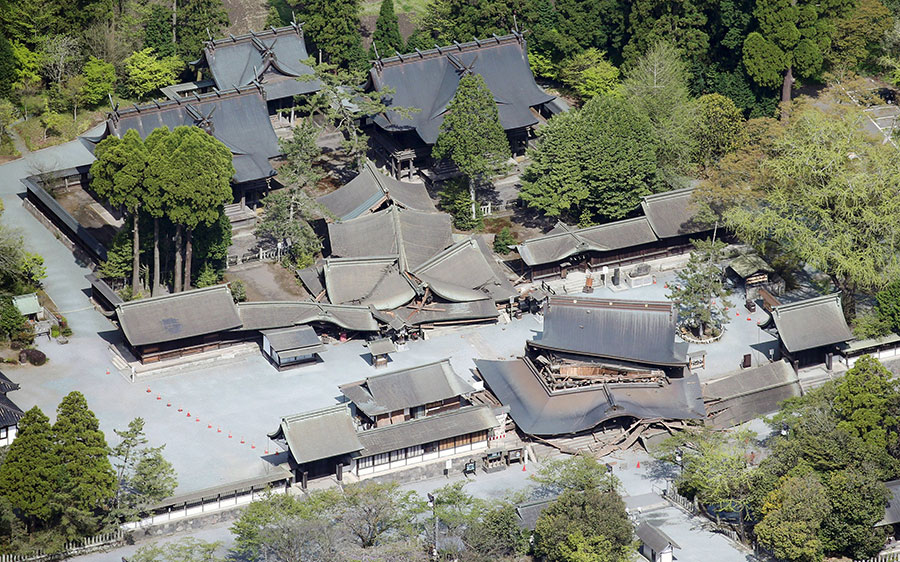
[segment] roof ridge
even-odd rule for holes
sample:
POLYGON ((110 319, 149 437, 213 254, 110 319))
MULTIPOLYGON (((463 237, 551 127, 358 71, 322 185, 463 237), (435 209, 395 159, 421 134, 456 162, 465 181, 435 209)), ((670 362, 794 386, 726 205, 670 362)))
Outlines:
POLYGON ((691 193, 697 188, 693 187, 686 187, 654 194, 647 195, 642 198, 643 202, 648 202, 661 200, 678 196, 688 193, 691 193))
POLYGON ((840 302, 840 298, 841 292, 837 292, 828 294, 779 305, 772 309, 780 312, 781 311, 790 310, 803 308, 826 302, 833 301, 840 302))
POLYGON ((377 62, 381 67, 399 65, 404 63, 443 56, 446 54, 454 53, 475 51, 494 46, 498 46, 515 42, 521 44, 524 40, 524 35, 513 30, 510 34, 500 36, 494 35, 490 38, 480 40, 474 37, 472 41, 461 43, 455 41, 453 45, 448 45, 422 51, 416 50, 416 52, 402 54, 380 59, 377 62))
POLYGON ((155 303, 160 301, 186 297, 202 293, 209 293, 219 291, 226 291, 231 295, 230 287, 226 284, 218 284, 207 287, 195 288, 190 290, 141 299, 129 301, 117 305, 117 308, 131 308, 143 304, 155 303))
POLYGON ((467 237, 454 243, 450 246, 442 250, 418 266, 412 273, 417 274, 424 269, 429 268, 447 259, 451 256, 463 250, 466 245, 475 246, 477 249, 477 242, 474 235, 468 235, 467 237))
POLYGON ((334 405, 325 407, 314 410, 307 411, 289 415, 282 417, 282 423, 288 423, 305 419, 309 419, 315 417, 332 413, 337 413, 343 410, 349 414, 349 403, 341 403, 334 405))
POLYGON ((455 375, 456 374, 450 363, 449 357, 411 367, 403 368, 388 372, 375 374, 368 376, 364 379, 353 383, 347 383, 344 385, 339 385, 339 388, 346 386, 355 385, 355 384, 370 380, 411 371, 417 370, 435 365, 447 364, 455 375))
POLYGON ((228 99, 245 95, 255 92, 262 96, 262 90, 256 85, 253 84, 249 85, 241 86, 200 94, 195 94, 191 96, 176 100, 168 100, 151 102, 141 105, 134 104, 130 107, 115 110, 107 113, 107 119, 129 115, 136 113, 150 112, 151 113, 175 107, 185 107, 193 103, 202 103, 208 101, 219 99, 228 99))
POLYGON ((486 404, 474 404, 439 413, 434 415, 411 419, 395 424, 391 424, 384 426, 360 431, 359 434, 369 434, 394 429, 401 426, 407 427, 414 424, 420 424, 426 422, 432 422, 436 419, 444 419, 470 412, 478 410, 491 410, 490 406, 486 404))
POLYGON ((254 38, 260 38, 277 37, 285 32, 293 32, 302 35, 302 24, 296 24, 283 26, 277 28, 270 26, 270 28, 259 31, 251 31, 247 33, 235 36, 231 35, 227 37, 204 41, 204 50, 211 45, 215 47, 222 45, 228 45, 242 43, 250 41, 254 38))

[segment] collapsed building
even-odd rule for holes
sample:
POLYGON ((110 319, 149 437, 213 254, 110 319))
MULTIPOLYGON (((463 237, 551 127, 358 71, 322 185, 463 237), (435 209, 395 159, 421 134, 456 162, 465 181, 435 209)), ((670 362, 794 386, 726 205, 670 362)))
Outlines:
POLYGON ((676 311, 669 302, 643 302, 568 296, 551 296, 545 304, 543 330, 539 337, 527 342, 525 356, 512 361, 476 360, 477 369, 487 388, 500 403, 510 408, 510 416, 521 432, 538 437, 571 436, 595 430, 598 426, 613 420, 699 420, 706 416, 698 376, 689 372, 685 344, 675 343, 676 311))

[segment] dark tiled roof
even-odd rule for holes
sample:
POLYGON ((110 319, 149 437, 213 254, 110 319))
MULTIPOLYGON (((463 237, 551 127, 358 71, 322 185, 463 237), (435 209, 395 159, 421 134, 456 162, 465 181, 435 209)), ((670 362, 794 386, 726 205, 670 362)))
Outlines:
POLYGON ((117 315, 120 326, 128 342, 133 346, 141 346, 161 343, 195 337, 239 328, 242 323, 230 291, 226 285, 218 285, 210 287, 123 303, 117 306, 117 315))
POLYGON ((325 207, 340 220, 346 221, 360 216, 376 209, 386 201, 391 201, 398 206, 426 212, 436 212, 436 209, 423 183, 410 183, 397 180, 378 171, 371 162, 367 161, 362 171, 351 181, 334 191, 318 198, 317 202, 325 207))
POLYGON ((235 171, 233 182, 238 183, 263 179, 276 175, 268 159, 279 156, 281 152, 268 113, 264 97, 256 87, 245 87, 240 89, 200 95, 173 101, 157 102, 139 107, 123 108, 109 114, 105 132, 98 137, 82 137, 93 143, 97 143, 108 135, 123 136, 127 130, 136 129, 144 139, 156 128, 165 127, 173 129, 179 126, 204 126, 232 152, 235 171))
POLYGON ((24 416, 24 412, 3 393, 0 393, 0 427, 10 427, 16 425, 20 419, 24 416))
POLYGON ((832 294, 773 307, 772 314, 781 341, 789 352, 795 352, 845 342, 853 339, 842 310, 840 294, 832 294))
POLYGON ((340 392, 369 417, 423 405, 468 394, 474 391, 472 387, 460 379, 453 370, 448 359, 437 362, 369 377, 364 380, 339 386, 340 392))
POLYGON ((662 239, 697 233, 713 229, 711 224, 700 222, 696 217, 697 209, 692 200, 693 188, 685 188, 644 197, 642 204, 643 211, 657 236, 662 239))
POLYGON ((302 62, 309 58, 302 29, 297 25, 251 33, 207 42, 203 52, 203 58, 195 63, 207 63, 218 89, 226 89, 249 85, 257 81, 261 84, 269 101, 317 91, 321 84, 315 80, 297 80, 302 76, 314 76, 313 70, 302 62))
POLYGON ((543 330, 540 338, 527 342, 533 347, 556 351, 658 366, 679 366, 686 365, 685 349, 675 345, 675 337, 677 313, 670 302, 630 301, 578 296, 551 296, 545 306, 543 330))
POLYGON ((325 260, 324 269, 325 284, 329 300, 335 304, 370 305, 380 310, 397 308, 409 302, 416 296, 416 292, 404 272, 400 270, 397 256, 384 257, 352 258, 329 258, 325 260))
POLYGON ((294 460, 299 464, 306 463, 361 451, 363 448, 347 405, 343 404, 319 410, 283 417, 277 430, 268 435, 273 440, 285 441, 294 460))
POLYGON ((358 437, 364 448, 361 454, 367 456, 398 450, 407 447, 421 445, 449 438, 478 432, 497 427, 498 423, 489 406, 468 406, 462 408, 435 415, 359 432, 358 437))
POLYGON ((641 542, 649 547, 655 552, 659 553, 671 545, 674 548, 681 548, 677 543, 661 530, 657 527, 643 520, 635 529, 635 535, 641 542))
POLYGON ((263 331, 262 333, 267 339, 272 348, 279 354, 290 352, 301 352, 305 354, 318 353, 324 351, 324 346, 313 328, 308 326, 298 326, 294 327, 263 331))
POLYGON ((587 251, 606 252, 655 242, 657 238, 646 217, 638 217, 580 229, 573 228, 560 223, 549 233, 543 236, 527 240, 516 246, 524 262, 530 266, 555 262, 587 251))
POLYGON ((21 387, 18 384, 14 382, 1 372, 0 373, 0 394, 3 394, 17 390, 21 387))
POLYGON ((379 327, 369 307, 336 305, 306 301, 294 302, 268 302, 242 303, 238 306, 243 330, 260 330, 280 328, 315 322, 329 323, 344 329, 356 331, 378 331, 379 327))
POLYGON ((510 415, 518 427, 526 433, 536 435, 557 435, 572 434, 589 430, 607 420, 619 417, 678 419, 702 419, 705 415, 698 377, 694 375, 669 379, 667 384, 645 383, 617 383, 550 392, 532 363, 525 359, 510 361, 493 361, 476 359, 476 366, 485 383, 502 404, 510 407, 510 415))
POLYGON ((447 107, 455 94, 461 76, 471 72, 482 75, 496 102, 502 127, 509 130, 535 125, 538 121, 530 108, 552 101, 555 97, 538 88, 530 69, 525 42, 521 35, 511 35, 503 37, 470 42, 377 61, 370 73, 371 83, 376 90, 390 88, 394 90, 388 105, 419 110, 405 116, 392 111, 374 117, 375 124, 388 131, 414 130, 426 144, 435 143, 447 107))
POLYGON ((429 286, 434 293, 444 299, 455 302, 465 302, 483 299, 489 297, 496 302, 505 301, 518 296, 518 292, 504 273, 480 238, 470 237, 461 241, 428 260, 412 272, 418 279, 429 286))
POLYGON ((771 273, 775 271, 764 259, 755 253, 741 255, 733 260, 728 267, 737 274, 740 278, 745 279, 759 272, 771 273))
POLYGON ((731 427, 776 411, 783 400, 802 395, 797 375, 786 361, 778 361, 742 371, 704 383, 701 389, 712 425, 722 428, 731 427))
POLYGON ((85 279, 89 281, 93 289, 97 291, 114 306, 124 302, 124 301, 102 278, 98 278, 95 274, 91 273, 92 274, 85 275, 85 279))
POLYGON ((344 222, 328 224, 328 232, 333 256, 362 258, 374 256, 398 255, 401 268, 405 271, 410 271, 452 244, 451 227, 451 218, 448 214, 423 212, 392 206, 384 210, 344 222))
POLYGON ((495 304, 490 298, 477 301, 454 303, 433 302, 422 307, 412 306, 401 307, 393 311, 394 315, 399 316, 408 325, 414 326, 469 321, 474 321, 496 319, 499 315, 495 304))

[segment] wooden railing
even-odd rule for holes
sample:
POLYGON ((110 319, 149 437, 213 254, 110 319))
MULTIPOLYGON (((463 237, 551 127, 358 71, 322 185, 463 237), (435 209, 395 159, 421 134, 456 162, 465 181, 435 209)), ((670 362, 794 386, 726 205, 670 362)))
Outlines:
POLYGON ((56 553, 46 554, 41 551, 37 551, 31 554, 23 555, 0 554, 0 562, 48 562, 61 560, 121 545, 125 539, 125 533, 122 529, 115 532, 100 535, 66 543, 64 551, 56 553))

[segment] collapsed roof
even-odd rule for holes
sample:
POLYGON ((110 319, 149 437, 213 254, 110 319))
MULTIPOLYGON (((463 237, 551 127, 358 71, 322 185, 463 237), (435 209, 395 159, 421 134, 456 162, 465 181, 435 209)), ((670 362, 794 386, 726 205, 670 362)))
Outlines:
POLYGON ((216 86, 220 90, 245 86, 258 83, 264 91, 267 100, 276 100, 319 91, 321 85, 318 80, 300 78, 313 76, 315 71, 303 62, 309 58, 302 29, 297 23, 290 25, 206 42, 201 58, 193 62, 193 66, 208 66, 216 86))
POLYGON ((424 212, 395 206, 391 206, 384 210, 343 222, 328 224, 328 233, 333 256, 351 258, 397 255, 401 269, 406 272, 414 269, 439 252, 452 244, 451 217, 443 213, 424 212))
POLYGON ((398 256, 365 258, 329 258, 325 260, 324 267, 325 284, 329 300, 335 304, 370 305, 379 310, 387 310, 396 308, 409 302, 417 295, 410 280, 399 267, 398 256))
POLYGON ((363 380, 339 386, 341 393, 361 411, 370 417, 466 395, 474 392, 474 388, 458 377, 447 359, 436 362, 369 377, 363 380))
POLYGON ((801 392, 798 376, 786 361, 777 361, 749 369, 745 369, 702 384, 702 393, 705 401, 710 422, 714 427, 721 428, 732 427, 778 410, 781 402, 789 398, 800 396, 801 392))
POLYGON ((687 365, 686 346, 675 345, 677 312, 671 302, 631 301, 579 296, 551 296, 545 305, 543 329, 540 338, 528 341, 529 346, 543 350, 664 367, 682 367, 687 365))
POLYGON ((518 292, 493 258, 491 253, 481 238, 472 236, 457 243, 431 258, 412 271, 413 275, 440 297, 452 302, 469 302, 489 298, 495 302, 507 301, 518 296, 518 292))
POLYGON ((321 204, 341 221, 350 220, 377 209, 388 201, 400 207, 426 212, 437 212, 435 207, 423 183, 402 182, 377 170, 371 161, 367 161, 362 171, 349 182, 332 192, 317 198, 317 202, 321 204))
POLYGON ((476 367, 486 385, 502 404, 510 407, 510 415, 520 430, 533 435, 554 435, 573 434, 590 430, 608 420, 620 417, 676 419, 701 419, 706 416, 698 377, 694 375, 668 379, 664 382, 643 383, 637 382, 608 383, 562 390, 551 390, 543 380, 538 370, 530 360, 498 361, 475 359, 476 367))
POLYGON ((370 308, 366 306, 348 306, 306 301, 291 301, 287 302, 248 302, 239 304, 238 308, 242 322, 241 330, 264 330, 318 322, 331 324, 337 327, 352 331, 373 332, 378 331, 379 327, 370 308))
POLYGON ((97 136, 84 135, 83 139, 94 145, 111 134, 120 138, 129 130, 136 129, 142 138, 146 138, 154 130, 161 127, 173 129, 179 126, 199 126, 228 147, 232 154, 235 173, 232 182, 241 183, 265 179, 276 175, 268 159, 280 156, 281 151, 269 117, 264 96, 256 86, 250 86, 173 100, 114 110, 108 114, 105 129, 97 136))
POLYGON ((389 311, 376 311, 376 316, 379 320, 395 329, 405 326, 413 326, 428 327, 432 326, 495 320, 499 315, 496 305, 492 300, 488 298, 476 301, 453 303, 434 302, 429 304, 408 305, 389 311))
POLYGON ((854 339, 844 316, 839 293, 823 296, 777 306, 772 309, 772 317, 783 345, 791 353, 844 342, 854 339))
POLYGON ((536 84, 529 65, 525 41, 521 34, 516 33, 506 36, 480 40, 403 55, 379 59, 370 71, 371 86, 377 91, 391 88, 394 92, 387 101, 388 106, 417 109, 406 114, 390 110, 372 118, 381 129, 392 132, 415 131, 425 144, 434 144, 448 106, 455 94, 461 77, 471 73, 481 75, 494 97, 502 126, 508 131, 534 125, 539 121, 531 108, 553 101, 555 97, 546 93, 536 84))

